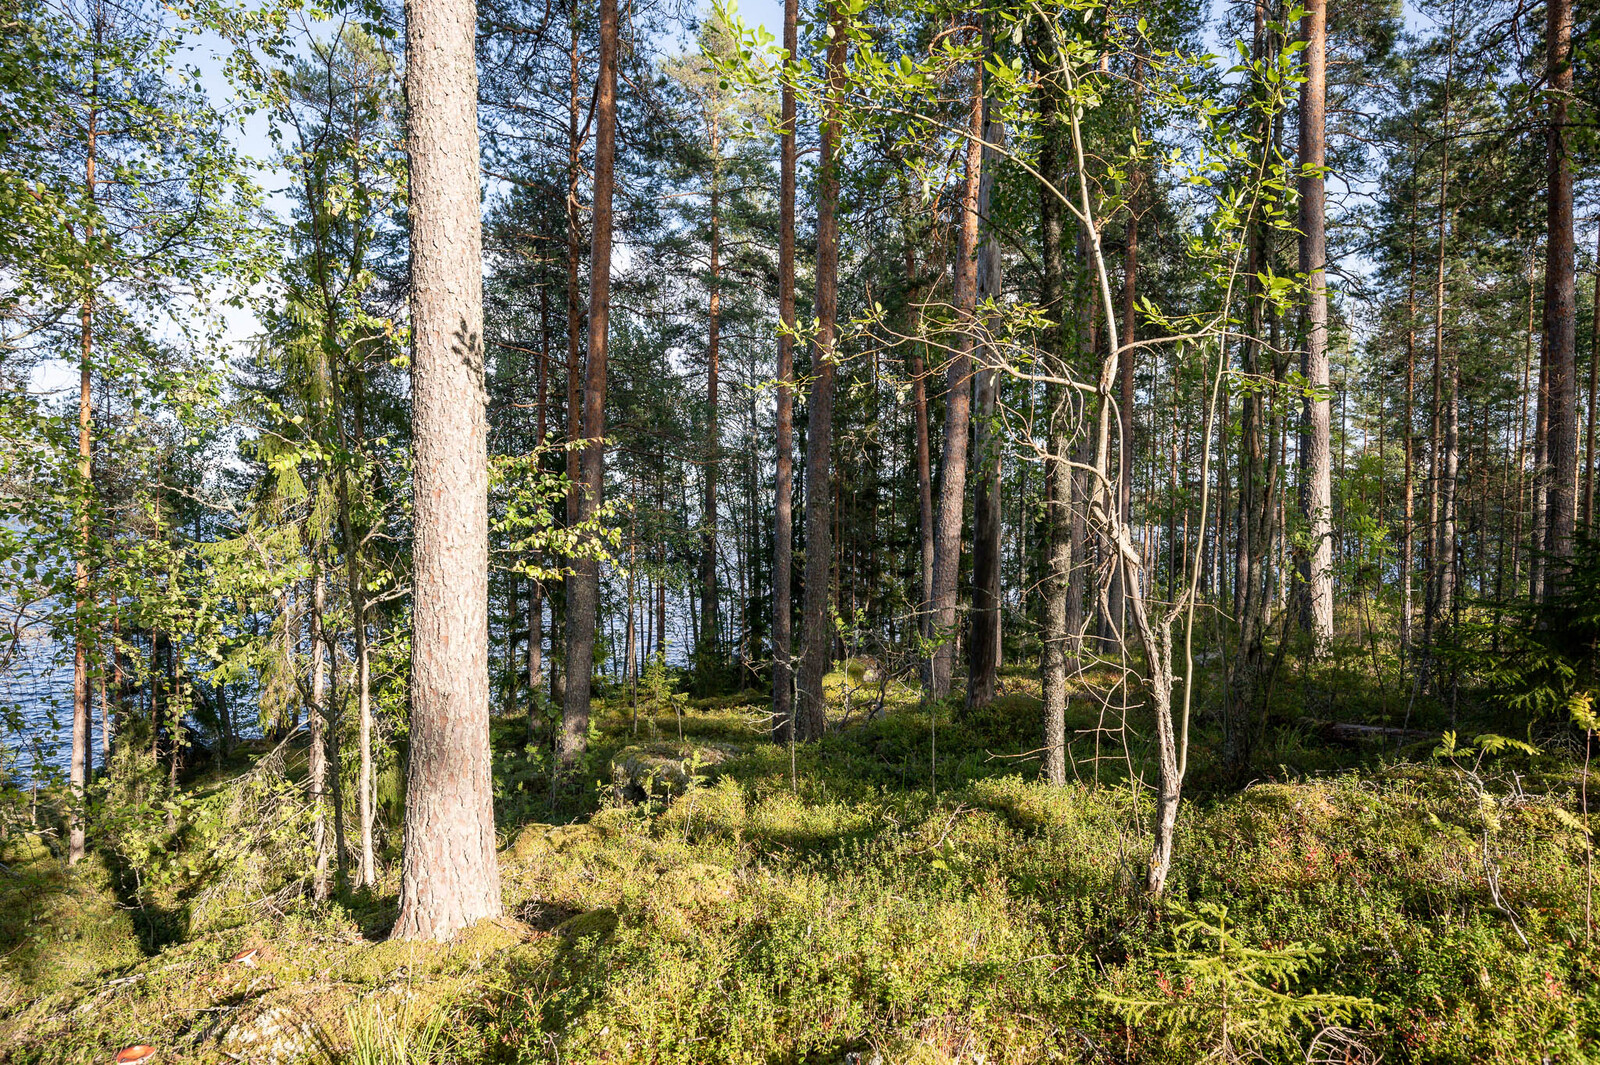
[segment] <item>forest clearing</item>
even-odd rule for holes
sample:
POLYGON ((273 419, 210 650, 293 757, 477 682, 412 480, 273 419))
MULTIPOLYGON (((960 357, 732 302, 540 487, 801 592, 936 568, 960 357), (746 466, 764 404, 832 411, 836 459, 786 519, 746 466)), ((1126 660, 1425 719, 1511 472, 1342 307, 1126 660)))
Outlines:
POLYGON ((1600 7, 1563 0, 813 0, 628 0, 0 0, 0 1064, 214 1062, 349 1065, 797 1062, 810 1065, 1600 1063, 1592 778, 1600 689, 1600 536, 1594 523, 1600 362, 1600 7))

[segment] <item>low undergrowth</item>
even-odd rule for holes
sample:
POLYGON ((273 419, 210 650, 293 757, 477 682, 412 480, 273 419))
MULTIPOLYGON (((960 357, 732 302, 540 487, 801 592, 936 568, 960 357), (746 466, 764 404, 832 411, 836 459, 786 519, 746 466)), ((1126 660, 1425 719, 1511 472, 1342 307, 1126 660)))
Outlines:
MULTIPOLYGON (((394 908, 393 862, 381 889, 318 904, 243 876, 254 893, 228 902, 206 894, 205 917, 165 946, 143 940, 114 870, 97 861, 70 875, 38 844, 10 842, 0 880, 0 1062, 105 1062, 123 1044, 152 1043, 170 1060, 379 1062, 1186 1062, 1214 1060, 1450 1062, 1587 1062, 1600 1044, 1600 955, 1586 935, 1584 847, 1572 764, 1519 753, 1476 772, 1483 794, 1450 759, 1392 763, 1355 751, 1352 768, 1312 775, 1281 768, 1273 780, 1185 805, 1168 899, 1154 906, 1142 894, 1146 798, 1126 784, 1139 759, 1105 750, 1097 785, 1089 744, 1076 745, 1077 780, 1062 789, 1038 784, 1027 751, 1037 706, 1022 681, 976 720, 896 700, 877 718, 795 752, 769 743, 760 706, 716 700, 681 708, 685 748, 711 744, 732 754, 654 801, 626 804, 600 767, 630 743, 676 744, 679 712, 642 713, 638 737, 627 702, 601 714, 585 797, 542 791, 521 721, 498 722, 506 915, 445 948, 378 941, 394 908)), ((1081 699, 1073 727, 1090 728, 1102 711, 1081 699)), ((181 908, 185 887, 139 902, 181 908)))

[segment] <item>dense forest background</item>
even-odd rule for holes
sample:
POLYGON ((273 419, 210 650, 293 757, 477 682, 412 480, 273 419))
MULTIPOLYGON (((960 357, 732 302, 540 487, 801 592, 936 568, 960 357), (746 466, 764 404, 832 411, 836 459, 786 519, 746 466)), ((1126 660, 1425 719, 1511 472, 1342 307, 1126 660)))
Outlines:
POLYGON ((1586 1060, 1600 1034, 1588 789, 1600 620, 1594 457, 1600 360, 1599 7, 1577 4, 1029 0, 972 7, 932 0, 789 2, 770 30, 733 7, 505 0, 341 4, 0 0, 0 849, 18 917, 0 919, 0 1061, 98 1060, 100 1046, 182 1043, 201 1057, 270 1036, 296 1054, 353 1060, 1297 1060, 1586 1060), (226 945, 222 974, 275 957, 271 987, 231 998, 138 975, 226 945), (354 954, 311 992, 290 928, 354 954), (445 941, 485 917, 450 953, 377 955, 371 941, 445 941), (404 969, 423 1008, 384 998, 404 969))

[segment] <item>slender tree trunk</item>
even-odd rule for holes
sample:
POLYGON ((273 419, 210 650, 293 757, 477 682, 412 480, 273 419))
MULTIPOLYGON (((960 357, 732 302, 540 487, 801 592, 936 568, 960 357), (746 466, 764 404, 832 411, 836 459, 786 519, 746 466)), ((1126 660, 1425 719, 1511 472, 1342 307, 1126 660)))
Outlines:
MULTIPOLYGON (((92 396, 93 318, 95 295, 92 261, 85 264, 87 280, 80 310, 80 352, 78 417, 77 554, 74 578, 75 600, 73 718, 70 774, 73 805, 69 835, 69 865, 76 865, 86 854, 86 824, 84 808, 91 761, 92 723, 90 711, 90 649, 95 629, 90 598, 89 557, 92 547, 92 498, 94 490, 92 454, 93 401, 92 396)), ((84 196, 90 205, 95 204, 97 176, 99 62, 97 50, 87 120, 84 196)), ((92 224, 84 225, 84 248, 91 248, 96 238, 92 224)), ((94 32, 97 46, 103 28, 98 11, 94 17, 94 32)))
POLYGON ((721 657, 717 639, 719 631, 719 604, 717 562, 718 508, 717 496, 720 447, 719 407, 721 298, 720 283, 720 220, 721 152, 720 121, 716 109, 721 100, 712 93, 709 124, 712 174, 709 200, 710 234, 708 253, 709 279, 707 337, 707 402, 708 422, 706 431, 701 529, 700 592, 702 644, 697 668, 716 665, 721 657))
POLYGON ((1547 562, 1546 551, 1549 479, 1548 457, 1549 379, 1548 344, 1541 341, 1535 418, 1530 511, 1530 568, 1529 595, 1532 602, 1542 602, 1545 597, 1547 562))
MULTIPOLYGON (((539 695, 543 682, 543 640, 544 591, 542 579, 534 578, 530 589, 528 615, 527 681, 529 691, 529 740, 536 736, 539 695)), ((541 316, 541 345, 538 363, 536 450, 538 464, 543 465, 543 452, 548 438, 550 349, 551 338, 548 287, 540 286, 541 316)))
POLYGON ((314 864, 312 897, 320 901, 328 898, 331 890, 329 867, 331 837, 328 814, 328 751, 330 742, 338 743, 328 724, 326 680, 326 651, 323 630, 326 594, 325 581, 320 559, 313 557, 312 607, 309 622, 310 678, 310 704, 307 708, 309 736, 307 789, 313 820, 312 829, 314 864))
MULTIPOLYGON (((1260 688, 1268 608, 1267 581, 1271 567, 1270 558, 1277 471, 1266 402, 1262 388, 1249 388, 1242 398, 1240 456, 1238 466, 1238 503, 1235 608, 1239 627, 1237 652, 1230 662, 1223 711, 1222 761, 1227 775, 1239 779, 1250 766, 1255 728, 1255 707, 1260 688)), ((1247 287, 1250 321, 1249 336, 1241 346, 1241 364, 1247 378, 1257 382, 1264 371, 1262 338, 1266 331, 1264 298, 1258 276, 1271 268, 1270 231, 1262 218, 1251 219, 1247 287)), ((1265 4, 1257 0, 1251 58, 1258 64, 1266 59, 1269 43, 1265 4)), ((1277 126, 1263 119, 1259 132, 1263 140, 1276 141, 1277 126)), ((1275 379, 1278 356, 1271 355, 1275 379)), ((1251 93, 1258 96, 1262 89, 1255 85, 1251 93)))
POLYGON ((1403 438, 1403 487, 1401 556, 1400 560, 1401 608, 1399 623, 1399 638, 1402 669, 1412 652, 1413 596, 1413 571, 1415 559, 1415 427, 1417 268, 1417 220, 1418 206, 1417 157, 1413 154, 1409 235, 1406 354, 1403 438))
POLYGON ((821 149, 817 204, 817 258, 816 307, 818 328, 808 412, 806 452, 806 556, 802 616, 802 654, 799 679, 797 735, 808 742, 820 739, 826 728, 826 700, 822 681, 832 658, 834 631, 828 615, 833 549, 830 477, 834 388, 837 361, 836 338, 837 281, 839 253, 838 198, 839 105, 843 95, 847 54, 846 13, 837 0, 828 6, 833 32, 827 51, 828 104, 821 128, 821 149))
MULTIPOLYGON (((909 368, 915 439, 915 460, 918 491, 918 531, 919 535, 917 636, 925 641, 929 636, 928 623, 934 596, 933 567, 934 545, 934 525, 929 423, 924 352, 922 307, 916 302, 923 296, 916 285, 917 271, 915 251, 909 238, 906 245, 906 266, 909 291, 909 368)), ((925 691, 932 687, 932 658, 919 653, 919 681, 925 691)))
POLYGON ((1516 503, 1514 514, 1511 550, 1511 587, 1513 596, 1520 594, 1521 584, 1521 549, 1525 517, 1528 507, 1528 499, 1525 487, 1527 469, 1528 415, 1531 382, 1535 291, 1535 258, 1530 250, 1527 273, 1528 293, 1524 353, 1514 465, 1516 470, 1516 503))
MULTIPOLYGON (((1137 337, 1137 289, 1140 193, 1142 186, 1142 172, 1136 160, 1129 173, 1123 271, 1124 279, 1121 338, 1124 349, 1119 355, 1119 407, 1117 496, 1116 503, 1121 521, 1132 522, 1133 459, 1135 446, 1134 411, 1136 401, 1136 371, 1137 349, 1132 347, 1137 337)), ((1109 618, 1103 620, 1103 631, 1125 634, 1125 590, 1120 569, 1113 573, 1109 593, 1109 618)), ((1143 85, 1144 58, 1137 54, 1134 59, 1132 128, 1137 132, 1143 85)))
POLYGON ((1301 368, 1311 392, 1304 402, 1300 457, 1302 463, 1301 504, 1310 543, 1305 551, 1306 613, 1313 657, 1326 655, 1333 636, 1332 508, 1327 300, 1325 266, 1326 254, 1325 184, 1323 173, 1326 159, 1325 113, 1326 95, 1326 0, 1308 0, 1301 24, 1306 43, 1305 76, 1300 102, 1299 186, 1300 200, 1300 270, 1307 276, 1306 345, 1301 368))
POLYGON ((471 0, 407 0, 407 144, 410 158, 411 294, 415 525, 410 749, 397 938, 444 940, 476 920, 501 913, 501 897, 494 825, 488 720, 487 543, 487 440, 483 370, 482 269, 477 120, 477 80, 474 51, 475 5, 471 0))
POLYGON ((957 630, 957 588, 967 476, 968 444, 972 404, 972 369, 977 291, 978 196, 981 178, 984 104, 982 64, 975 61, 971 74, 970 105, 966 143, 965 178, 961 201, 961 221, 953 270, 957 326, 956 351, 947 371, 947 406, 936 515, 934 551, 934 609, 930 624, 935 638, 942 641, 933 655, 933 696, 939 698, 949 696, 957 630))
POLYGON ((569 527, 577 524, 581 492, 580 451, 573 445, 581 435, 582 374, 580 338, 583 326, 580 287, 580 260, 582 255, 581 210, 578 194, 582 168, 579 117, 583 97, 580 84, 578 7, 577 0, 569 0, 568 15, 569 32, 568 139, 566 215, 566 306, 567 328, 566 394, 566 467, 569 483, 566 504, 566 522, 569 527))
MULTIPOLYGON (((1447 227, 1449 216, 1449 178, 1453 75, 1456 44, 1455 12, 1453 7, 1442 116, 1443 142, 1440 170, 1439 202, 1436 229, 1437 251, 1434 287, 1434 347, 1431 384, 1429 518, 1430 546, 1424 617, 1423 650, 1418 663, 1423 684, 1431 683, 1431 662, 1436 631, 1445 602, 1441 592, 1441 547, 1445 542, 1445 476, 1447 443, 1445 439, 1444 383, 1446 372, 1445 336, 1447 227)), ((1449 537, 1453 543, 1454 530, 1450 528, 1449 537)))
POLYGON ((1547 0, 1548 174, 1546 263, 1543 323, 1550 372, 1547 459, 1549 467, 1547 553, 1551 561, 1546 577, 1546 597, 1561 593, 1567 585, 1566 564, 1572 556, 1576 515, 1578 442, 1576 388, 1576 289, 1573 184, 1567 127, 1569 102, 1573 94, 1572 41, 1573 15, 1571 0, 1547 0))
MULTIPOLYGON (((605 413, 612 243, 612 204, 614 185, 618 19, 616 0, 600 0, 600 45, 595 106, 595 141, 587 360, 583 398, 580 523, 592 522, 599 511, 603 493, 605 413)), ((577 559, 569 582, 567 628, 567 677, 559 752, 563 766, 572 766, 586 749, 599 601, 599 560, 591 557, 577 559)))
MULTIPOLYGON (((773 737, 779 743, 788 741, 792 733, 793 707, 792 623, 793 477, 793 339, 795 323, 796 98, 792 80, 786 74, 782 82, 780 157, 779 283, 780 322, 777 343, 776 458, 774 513, 772 628, 773 662, 773 737)), ((784 0, 784 49, 789 61, 797 54, 798 0, 784 0)))
POLYGON ((1046 372, 1063 380, 1051 383, 1046 390, 1049 420, 1046 456, 1046 520, 1048 560, 1045 581, 1040 671, 1043 700, 1043 774, 1048 783, 1064 786, 1066 775, 1066 726, 1069 644, 1068 599, 1074 562, 1072 528, 1074 476, 1070 465, 1072 393, 1064 381, 1069 372, 1063 209, 1055 191, 1063 188, 1064 160, 1068 150, 1062 143, 1065 122, 1057 110, 1057 85, 1041 80, 1038 97, 1041 137, 1038 167, 1042 180, 1039 191, 1042 250, 1043 312, 1053 323, 1046 335, 1046 372))
MULTIPOLYGON (((1000 624, 1002 501, 1002 436, 996 424, 1000 358, 987 337, 983 343, 974 343, 973 349, 982 361, 975 371, 974 467, 973 597, 966 700, 967 709, 985 706, 994 699, 999 664, 1000 624)), ((977 213, 983 227, 978 256, 978 300, 1000 301, 1002 282, 1002 264, 999 238, 989 212, 998 153, 1005 140, 1005 126, 991 114, 986 120, 977 213)))
POLYGON ((1596 255, 1593 306, 1593 318, 1588 381, 1586 438, 1584 447, 1582 520, 1585 526, 1591 526, 1594 520, 1594 505, 1596 466, 1595 444, 1596 430, 1596 394, 1600 381, 1600 227, 1597 227, 1596 255))

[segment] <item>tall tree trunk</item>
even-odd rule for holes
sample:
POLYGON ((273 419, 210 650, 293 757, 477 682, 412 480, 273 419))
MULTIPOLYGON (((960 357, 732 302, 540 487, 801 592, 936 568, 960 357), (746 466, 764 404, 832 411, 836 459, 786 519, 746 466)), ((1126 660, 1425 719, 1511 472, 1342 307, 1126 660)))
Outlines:
POLYGON ((473 0, 408 0, 406 88, 410 172, 412 365, 415 527, 410 747, 399 916, 393 933, 397 938, 443 940, 475 921, 502 912, 493 812, 489 729, 487 598, 488 488, 483 352, 482 269, 473 0))
POLYGON ((1548 344, 1541 339, 1534 433, 1532 470, 1529 559, 1530 565, 1529 593, 1531 602, 1543 602, 1545 595, 1547 566, 1546 551, 1549 480, 1548 456, 1549 380, 1548 344))
POLYGON ((828 615, 833 544, 830 476, 834 387, 837 361, 836 324, 839 247, 838 204, 839 109, 844 90, 848 19, 841 3, 836 0, 828 6, 833 33, 827 51, 828 102, 821 128, 820 172, 817 199, 817 225, 816 308, 818 328, 808 412, 806 455, 806 554, 802 617, 802 653, 799 678, 797 729, 799 739, 820 740, 826 728, 826 698, 822 681, 832 658, 834 631, 828 615))
POLYGON ((719 406, 721 297, 720 286, 720 121, 715 108, 721 103, 714 91, 711 97, 709 124, 712 174, 709 201, 710 238, 708 251, 709 279, 707 335, 707 411, 701 527, 700 593, 702 643, 696 668, 715 667, 721 658, 718 646, 719 616, 717 559, 718 509, 717 495, 720 446, 719 406))
POLYGON ((1573 14, 1571 0, 1547 0, 1548 172, 1546 263, 1543 324, 1550 372, 1547 459, 1549 467, 1547 553, 1551 562, 1546 573, 1546 597, 1560 593, 1567 585, 1566 564, 1572 556, 1576 513, 1578 443, 1576 389, 1576 357, 1575 260, 1573 182, 1567 130, 1569 101, 1573 93, 1572 42, 1573 14))
MULTIPOLYGON (((1240 778, 1250 766, 1256 718, 1254 711, 1260 688, 1268 610, 1267 584, 1276 498, 1277 469, 1265 396, 1261 387, 1247 389, 1242 399, 1240 453, 1238 465, 1238 499, 1235 606, 1239 627, 1237 653, 1229 663, 1223 710, 1222 762, 1229 777, 1240 778)), ((1258 277, 1272 268, 1271 232, 1263 218, 1250 219, 1247 280, 1250 333, 1241 346, 1241 365, 1247 378, 1257 382, 1264 371, 1262 339, 1266 331, 1264 294, 1258 277)), ((1257 0, 1251 57, 1256 64, 1264 61, 1274 40, 1268 36, 1265 3, 1257 0)), ((1276 150, 1277 126, 1263 118, 1258 133, 1276 150)), ((1278 356, 1270 357, 1276 379, 1278 356)), ((1262 91, 1258 84, 1250 90, 1257 97, 1262 91)))
POLYGON ((1063 786, 1066 775, 1066 717, 1069 653, 1068 599, 1073 565, 1072 511, 1075 479, 1068 452, 1071 445, 1072 393, 1065 381, 1069 373, 1063 207, 1056 195, 1063 186, 1064 163, 1068 148, 1062 144, 1065 120, 1057 113, 1057 86, 1041 79, 1038 97, 1041 138, 1038 164, 1043 272, 1042 310, 1053 323, 1046 335, 1047 373, 1060 379, 1047 385, 1048 427, 1046 456, 1046 525, 1048 560, 1045 581, 1040 669, 1043 701, 1043 770, 1046 781, 1063 786))
POLYGON ((1300 99, 1299 170, 1300 216, 1300 270, 1307 277, 1306 344, 1301 367, 1310 391, 1304 402, 1300 457, 1302 463, 1301 506, 1306 523, 1309 542, 1305 551, 1306 619, 1314 658, 1327 653, 1333 636, 1333 606, 1331 462, 1326 261, 1325 181, 1323 174, 1326 158, 1325 114, 1326 96, 1326 0, 1308 0, 1301 24, 1306 44, 1305 77, 1300 99))
POLYGON ((1600 386, 1600 229, 1595 229, 1595 268, 1594 325, 1590 326, 1589 337, 1589 423, 1584 433, 1584 525, 1594 525, 1595 515, 1595 389, 1600 386))
MULTIPOLYGON (((911 338, 908 354, 915 441, 915 461, 918 492, 918 532, 919 536, 917 636, 923 641, 929 637, 929 618, 934 596, 934 523, 929 420, 926 381, 925 346, 922 337, 924 316, 918 300, 924 297, 916 284, 917 268, 914 246, 908 238, 906 246, 906 266, 908 283, 909 323, 908 332, 911 338)), ((924 690, 930 689, 932 681, 932 658, 919 653, 919 681, 924 690)))
POLYGON ((1446 414, 1446 403, 1454 407, 1454 389, 1446 399, 1445 310, 1445 270, 1450 220, 1450 142, 1451 88, 1456 70, 1456 23, 1451 13, 1450 32, 1450 58, 1445 68, 1445 111, 1443 117, 1443 150, 1438 171, 1438 212, 1437 233, 1438 252, 1434 273, 1434 378, 1429 430, 1432 441, 1427 499, 1430 541, 1427 571, 1427 599, 1422 616, 1422 654, 1419 664, 1425 684, 1431 679, 1435 637, 1448 600, 1442 585, 1448 574, 1444 555, 1453 551, 1456 531, 1452 514, 1456 457, 1450 426, 1453 416, 1446 414))
MULTIPOLYGON (((1121 521, 1129 524, 1132 520, 1133 461, 1135 446, 1134 409, 1136 401, 1136 371, 1137 349, 1132 346, 1137 339, 1137 287, 1140 195, 1142 184, 1142 171, 1135 160, 1129 172, 1123 272, 1124 279, 1121 340, 1124 348, 1119 357, 1119 395, 1118 464, 1116 504, 1121 521)), ((1113 573, 1109 590, 1109 617, 1102 619, 1102 633, 1125 635, 1125 593, 1120 567, 1113 573)), ((1142 54, 1135 54, 1133 71, 1133 102, 1131 126, 1136 136, 1142 96, 1144 61, 1142 54)))
POLYGON ((972 402, 972 368, 977 290, 978 197, 981 179, 984 105, 982 62, 976 60, 971 73, 969 121, 966 133, 965 181, 961 197, 961 217, 953 272, 956 321, 956 351, 947 370, 947 406, 936 515, 934 550, 934 609, 930 620, 934 638, 942 640, 933 656, 933 696, 939 698, 949 696, 957 632, 958 578, 966 490, 968 447, 972 402))
POLYGON ((580 451, 574 446, 581 433, 582 374, 580 338, 583 326, 580 288, 581 230, 581 206, 578 195, 582 166, 579 118, 583 95, 580 87, 578 0, 568 0, 569 41, 566 220, 566 307, 567 329, 566 392, 566 467, 569 483, 566 504, 566 522, 569 527, 577 524, 581 492, 580 451))
POLYGON ((1403 669, 1412 650, 1413 596, 1413 573, 1415 558, 1415 426, 1417 271, 1418 157, 1413 153, 1410 189, 1406 353, 1403 436, 1403 486, 1401 554, 1400 561, 1401 609, 1399 624, 1399 652, 1403 669))
MULTIPOLYGON (((374 830, 374 797, 373 716, 371 703, 368 625, 360 534, 352 520, 348 469, 341 463, 337 481, 338 519, 345 552, 347 595, 351 605, 358 732, 358 815, 360 823, 360 845, 358 884, 366 888, 376 886, 374 830)), ((361 445, 358 434, 357 441, 341 440, 346 453, 356 453, 361 445)), ((340 436, 344 436, 341 420, 340 436)))
MULTIPOLYGON (((604 445, 612 239, 612 205, 614 186, 618 20, 616 0, 600 0, 600 44, 595 105, 595 133, 587 361, 584 382, 579 523, 593 522, 601 506, 604 476, 604 445)), ((586 748, 599 600, 599 559, 577 558, 569 583, 567 626, 567 675, 559 753, 563 766, 571 767, 586 748)))
MULTIPOLYGON (((793 683, 791 614, 793 522, 793 338, 795 326, 795 289, 796 107, 795 88, 786 74, 782 84, 780 157, 779 284, 780 325, 777 343, 776 460, 774 511, 772 629, 773 665, 773 736, 780 743, 791 737, 793 710, 793 683)), ((784 0, 784 43, 787 60, 792 61, 797 53, 798 0, 784 0)))
POLYGON ((307 712, 309 734, 307 790, 313 818, 312 831, 314 866, 312 890, 314 900, 326 900, 330 894, 329 862, 332 844, 328 812, 329 745, 338 741, 329 726, 326 683, 326 649, 323 630, 323 618, 326 602, 326 583, 320 559, 313 557, 312 607, 309 622, 310 678, 307 712))
MULTIPOLYGON (((529 690, 529 739, 536 736, 540 692, 543 681, 543 639, 544 590, 542 579, 534 578, 530 592, 528 610, 527 682, 529 690)), ((541 465, 549 429, 549 351, 551 340, 548 287, 541 285, 540 292, 541 314, 541 345, 538 363, 537 418, 535 449, 537 463, 541 465)))
MULTIPOLYGON (((69 777, 74 800, 69 833, 69 865, 76 865, 86 854, 86 824, 84 807, 91 763, 92 725, 90 710, 90 650, 96 628, 90 613, 89 558, 92 546, 92 498, 94 490, 92 454, 92 367, 95 290, 92 259, 85 262, 87 279, 80 308, 80 352, 78 418, 78 455, 76 497, 78 543, 75 565, 73 720, 69 777)), ((99 62, 96 57, 87 118, 84 196, 91 207, 95 204, 97 177, 99 62)), ((88 254, 95 240, 94 227, 86 223, 84 230, 84 247, 88 254)), ((93 15, 95 42, 99 44, 103 22, 98 7, 93 15)))
POLYGON ((1595 446, 1596 428, 1596 394, 1600 381, 1600 228, 1597 228, 1593 313, 1588 381, 1586 438, 1583 455, 1583 494, 1582 519, 1586 527, 1593 524, 1596 466, 1595 446))
MULTIPOLYGON (((1000 356, 985 328, 986 340, 973 346, 981 361, 975 372, 974 462, 975 466, 971 637, 968 649, 968 680, 965 706, 970 709, 987 705, 994 699, 999 664, 1000 626, 1002 499, 1002 436, 996 424, 1000 356)), ((990 206, 999 148, 1005 144, 1005 126, 991 113, 986 118, 978 206, 983 232, 978 255, 978 300, 1000 301, 1002 284, 1002 259, 997 229, 990 219, 990 206)), ((992 112, 992 105, 986 104, 985 111, 992 112)))

